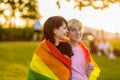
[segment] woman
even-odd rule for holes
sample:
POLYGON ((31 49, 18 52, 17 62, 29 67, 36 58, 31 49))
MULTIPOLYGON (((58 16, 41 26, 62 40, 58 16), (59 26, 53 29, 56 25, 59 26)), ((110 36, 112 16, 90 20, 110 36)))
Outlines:
POLYGON ((68 26, 66 20, 63 18, 59 16, 55 16, 48 18, 44 25, 43 32, 44 32, 45 40, 43 40, 37 48, 33 56, 33 58, 31 62, 28 76, 28 80, 68 80, 70 76, 70 71, 71 63, 70 58, 72 54, 71 46, 67 43, 63 42, 60 42, 60 40, 66 39, 67 31, 68 33, 67 26, 68 26))
POLYGON ((83 31, 83 27, 82 23, 75 19, 71 19, 73 20, 68 21, 68 26, 69 34, 68 32, 69 42, 72 47, 72 50, 74 54, 71 58, 72 62, 72 80, 96 80, 96 79, 99 75, 100 70, 96 64, 93 60, 91 56, 89 51, 81 41, 80 41, 82 37, 83 31))

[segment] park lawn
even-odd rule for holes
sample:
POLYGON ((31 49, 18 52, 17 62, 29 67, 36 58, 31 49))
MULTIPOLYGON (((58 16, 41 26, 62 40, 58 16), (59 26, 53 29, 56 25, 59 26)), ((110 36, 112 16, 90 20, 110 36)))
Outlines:
MULTIPOLYGON (((36 47, 38 46, 39 42, 0 42, 0 80, 26 80, 28 72, 28 70, 32 56, 36 47)), ((101 70, 101 72, 100 76, 98 80, 120 80, 119 74, 120 75, 119 69, 120 65, 120 57, 119 57, 114 60, 110 60, 106 57, 105 56, 99 57, 95 55, 97 54, 92 54, 93 57, 99 66, 101 70)), ((115 45, 116 44, 116 46, 119 43, 120 45, 120 42, 116 42, 118 43, 117 44, 114 42, 113 44, 115 45)), ((116 47, 120 47, 120 46, 118 46, 116 47)))
POLYGON ((120 40, 110 40, 109 42, 111 43, 114 48, 120 50, 120 40))
POLYGON ((26 80, 27 75, 30 62, 34 51, 38 44, 38 42, 1 42, 0 45, 0 80, 26 80))
POLYGON ((99 57, 94 54, 92 54, 93 57, 96 62, 99 66, 101 70, 101 73, 99 78, 97 79, 100 80, 120 80, 120 75, 119 77, 120 74, 120 70, 119 72, 120 66, 120 57, 116 58, 115 60, 111 60, 109 59, 105 56, 99 57))

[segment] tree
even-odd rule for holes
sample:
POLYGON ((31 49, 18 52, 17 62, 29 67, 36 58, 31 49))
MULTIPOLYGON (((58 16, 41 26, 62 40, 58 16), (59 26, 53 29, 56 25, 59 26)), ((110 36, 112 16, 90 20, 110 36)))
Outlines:
MULTIPOLYGON (((3 14, 2 12, 7 11, 5 10, 10 10, 10 12, 11 12, 9 16, 10 16, 9 19, 7 19, 5 20, 10 20, 11 18, 15 18, 13 19, 16 20, 16 16, 18 11, 20 13, 20 17, 21 17, 25 19, 27 18, 28 19, 34 19, 39 16, 41 17, 41 15, 38 9, 38 0, 2 0, 1 3, 6 4, 4 5, 8 8, 2 9, 2 11, 1 10, 0 12, 3 14)), ((15 27, 15 24, 12 26, 15 27)))
POLYGON ((26 26, 28 26, 29 20, 30 19, 35 19, 39 17, 40 18, 42 18, 42 16, 39 11, 38 4, 38 0, 29 0, 29 3, 26 4, 24 9, 21 9, 22 13, 23 12, 21 17, 28 19, 26 21, 26 26))
MULTIPOLYGON (((1 0, 0 2, 0 19, 2 16, 6 17, 4 14, 4 9, 5 11, 4 5, 1 0)), ((2 26, 1 22, 3 21, 0 21, 0 26, 2 26)))
MULTIPOLYGON (((76 4, 75 3, 74 8, 78 8, 80 10, 85 7, 91 6, 92 7, 95 9, 101 9, 101 10, 109 7, 111 4, 118 3, 120 4, 120 0, 74 0, 76 4)), ((60 4, 60 0, 58 0, 56 3, 56 4, 58 7, 59 9, 61 5, 60 4)), ((72 0, 67 0, 65 1, 69 2, 72 0)))

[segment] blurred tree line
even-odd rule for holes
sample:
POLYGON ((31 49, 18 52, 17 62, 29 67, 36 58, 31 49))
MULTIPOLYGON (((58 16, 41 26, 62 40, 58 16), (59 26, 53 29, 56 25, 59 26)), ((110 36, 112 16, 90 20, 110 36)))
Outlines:
POLYGON ((29 21, 33 20, 32 21, 38 17, 40 18, 42 17, 39 11, 38 0, 0 0, 0 41, 8 41, 23 40, 30 40, 32 39, 33 31, 32 27, 30 27, 29 23, 32 23, 29 21), (15 22, 17 18, 18 17, 24 20, 25 22, 26 20, 24 27, 25 28, 16 28, 16 24, 15 22), (2 24, 3 21, 2 16, 5 20, 5 22, 6 23, 2 24), (14 19, 14 20, 13 24, 12 21, 11 23, 12 19, 14 19), (6 27, 8 28, 5 28, 6 27))
MULTIPOLYGON (((32 27, 28 27, 31 26, 28 24, 31 24, 31 19, 33 22, 33 20, 37 18, 37 17, 42 18, 42 15, 40 13, 38 4, 38 0, 0 0, 0 41, 9 40, 9 41, 16 40, 29 40, 31 39, 33 34, 33 30, 32 27), (24 27, 25 28, 16 28, 16 26, 17 26, 15 22, 17 18, 18 17, 24 19, 26 21, 24 27), (4 17, 5 21, 5 22, 6 23, 2 24, 3 21, 2 17, 4 17), (13 20, 14 20, 14 22, 10 22, 13 20), (9 28, 4 28, 7 26, 9 28)), ((82 8, 90 6, 94 8, 95 9, 101 9, 101 10, 105 8, 108 8, 111 4, 118 3, 120 4, 120 0, 74 0, 75 2, 75 4, 73 8, 79 8, 77 9, 82 10, 82 8), (96 5, 97 4, 99 5, 96 5)), ((56 0, 56 4, 54 5, 57 5, 60 10, 61 7, 60 0, 56 0)), ((67 0, 65 1, 69 2, 72 0, 67 0)))
POLYGON ((32 40, 33 30, 33 29, 28 27, 22 28, 4 28, 0 27, 0 41, 28 41, 32 40))

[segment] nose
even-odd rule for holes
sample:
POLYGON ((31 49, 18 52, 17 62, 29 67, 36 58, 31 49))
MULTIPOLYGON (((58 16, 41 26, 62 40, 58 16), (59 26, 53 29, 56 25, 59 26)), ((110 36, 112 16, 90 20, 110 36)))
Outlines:
POLYGON ((76 33, 79 34, 82 32, 78 30, 77 29, 76 33))
POLYGON ((68 29, 64 30, 67 32, 68 32, 68 29))

